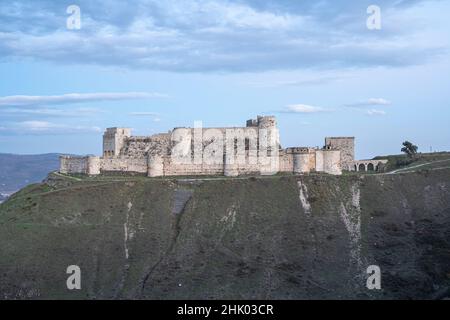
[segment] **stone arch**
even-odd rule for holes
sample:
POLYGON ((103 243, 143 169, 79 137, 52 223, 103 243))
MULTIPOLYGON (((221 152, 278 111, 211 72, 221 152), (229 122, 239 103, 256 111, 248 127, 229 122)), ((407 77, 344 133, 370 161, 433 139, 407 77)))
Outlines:
POLYGON ((354 171, 358 171, 358 167, 355 163, 354 167, 354 171))
POLYGON ((373 163, 369 163, 367 166, 367 171, 375 171, 375 167, 373 163))
POLYGON ((359 163, 358 170, 359 171, 366 171, 366 167, 362 162, 360 165, 359 163))

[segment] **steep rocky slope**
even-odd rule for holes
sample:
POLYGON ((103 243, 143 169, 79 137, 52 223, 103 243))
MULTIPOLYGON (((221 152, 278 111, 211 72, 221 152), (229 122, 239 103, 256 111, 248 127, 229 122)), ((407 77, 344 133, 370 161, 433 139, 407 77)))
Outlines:
POLYGON ((449 296, 450 278, 450 169, 390 175, 352 175, 337 177, 322 175, 205 180, 148 179, 143 177, 70 178, 52 175, 47 183, 27 187, 0 206, 0 298, 65 298, 208 299, 357 299, 442 298, 449 296), (82 269, 82 290, 69 292, 66 287, 66 267, 77 264, 82 269), (366 288, 366 270, 369 265, 379 265, 382 273, 382 291, 371 291, 366 288))

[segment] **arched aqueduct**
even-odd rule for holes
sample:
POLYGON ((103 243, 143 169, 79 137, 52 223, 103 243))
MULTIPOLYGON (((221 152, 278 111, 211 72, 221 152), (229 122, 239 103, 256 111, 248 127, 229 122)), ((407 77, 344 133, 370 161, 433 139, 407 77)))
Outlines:
POLYGON ((349 171, 364 172, 376 171, 380 171, 381 167, 387 163, 389 161, 385 160, 361 160, 357 161, 354 161, 352 165, 348 167, 349 171))

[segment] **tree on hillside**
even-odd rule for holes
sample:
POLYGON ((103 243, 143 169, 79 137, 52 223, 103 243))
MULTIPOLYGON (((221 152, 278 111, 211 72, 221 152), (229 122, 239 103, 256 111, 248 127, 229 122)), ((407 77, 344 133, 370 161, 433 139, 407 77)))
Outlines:
POLYGON ((404 143, 403 141, 403 148, 400 150, 404 153, 410 158, 414 158, 417 153, 418 149, 418 147, 410 142, 409 141, 405 141, 404 143))

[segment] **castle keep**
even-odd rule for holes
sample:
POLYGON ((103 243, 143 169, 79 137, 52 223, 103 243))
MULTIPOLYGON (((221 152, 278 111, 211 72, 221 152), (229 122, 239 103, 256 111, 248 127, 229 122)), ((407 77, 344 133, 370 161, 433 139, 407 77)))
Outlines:
POLYGON ((248 120, 245 127, 215 128, 202 128, 201 126, 192 128, 176 128, 169 132, 148 136, 131 136, 131 129, 123 128, 108 128, 103 135, 103 153, 101 157, 95 156, 76 157, 72 156, 60 156, 60 173, 94 175, 117 172, 136 174, 144 174, 150 177, 173 176, 217 175, 234 176, 250 174, 274 174, 280 172, 287 172, 295 174, 303 174, 311 172, 322 172, 339 176, 343 170, 355 171, 372 169, 376 170, 387 161, 381 160, 365 160, 365 167, 354 159, 354 137, 327 137, 323 148, 298 147, 283 149, 280 145, 276 119, 272 116, 258 116, 257 119, 248 120))

